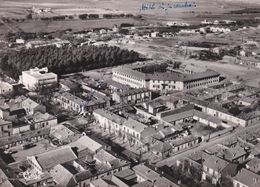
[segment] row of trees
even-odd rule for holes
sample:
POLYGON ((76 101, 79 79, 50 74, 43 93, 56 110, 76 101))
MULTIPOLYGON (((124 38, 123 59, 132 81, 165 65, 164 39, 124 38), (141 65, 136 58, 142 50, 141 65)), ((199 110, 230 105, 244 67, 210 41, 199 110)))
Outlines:
POLYGON ((140 60, 142 60, 137 52, 125 50, 118 47, 98 46, 86 46, 88 45, 80 47, 72 46, 64 46, 60 48, 53 46, 49 46, 37 48, 29 49, 23 49, 19 51, 9 51, 4 53, 0 55, 0 68, 6 72, 10 76, 17 79, 21 72, 22 71, 27 70, 34 67, 43 67, 47 66, 49 70, 58 74, 58 75, 93 69, 130 63, 140 60))
MULTIPOLYGON (((42 17, 39 19, 46 21, 51 21, 68 20, 76 19, 78 18, 82 20, 93 19, 99 19, 101 16, 98 14, 81 14, 76 17, 72 15, 64 15, 56 16, 46 17, 42 17)), ((116 18, 132 18, 136 17, 132 14, 125 14, 121 13, 123 14, 103 14, 103 18, 109 19, 116 18)), ((25 17, 28 19, 32 19, 33 18, 25 17)))
MULTIPOLYGON (((111 19, 112 18, 132 18, 135 16, 132 14, 123 14, 125 13, 119 14, 112 14, 106 13, 108 14, 103 14, 103 18, 111 19)), ((80 14, 79 17, 79 19, 86 20, 84 19, 89 19, 93 18, 93 14, 80 14)), ((100 16, 96 17, 99 18, 99 17, 100 16)))
POLYGON ((60 16, 46 17, 42 17, 41 20, 49 20, 58 21, 68 19, 73 19, 73 16, 61 15, 60 16))

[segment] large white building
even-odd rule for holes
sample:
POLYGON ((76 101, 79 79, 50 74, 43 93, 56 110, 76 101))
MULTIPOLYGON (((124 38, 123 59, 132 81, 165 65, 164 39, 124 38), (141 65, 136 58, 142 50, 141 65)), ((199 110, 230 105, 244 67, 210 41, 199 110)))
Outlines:
POLYGON ((207 70, 203 72, 188 74, 176 72, 163 72, 145 73, 140 70, 142 68, 133 68, 122 66, 113 69, 113 80, 122 84, 128 85, 133 88, 145 88, 156 91, 164 90, 168 91, 173 90, 184 90, 196 88, 203 87, 215 84, 215 83, 219 82, 220 73, 216 72, 212 70, 207 70))
POLYGON ((20 77, 20 83, 21 83, 29 90, 34 90, 38 88, 39 87, 47 87, 56 84, 58 81, 58 77, 55 73, 49 72, 47 67, 43 68, 40 69, 36 67, 27 71, 23 71, 21 76, 20 77))

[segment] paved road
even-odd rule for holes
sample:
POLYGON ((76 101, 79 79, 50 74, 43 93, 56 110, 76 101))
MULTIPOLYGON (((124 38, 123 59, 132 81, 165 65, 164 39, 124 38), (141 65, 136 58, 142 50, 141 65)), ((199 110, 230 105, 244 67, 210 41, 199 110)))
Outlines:
POLYGON ((187 151, 182 152, 164 160, 157 162, 156 165, 158 167, 166 165, 170 166, 174 164, 178 159, 185 157, 195 152, 200 151, 215 145, 218 144, 222 143, 229 140, 230 139, 249 132, 255 132, 258 130, 260 130, 260 123, 257 123, 257 124, 244 128, 245 127, 240 127, 236 129, 233 133, 228 133, 220 137, 215 137, 217 138, 212 139, 208 142, 204 142, 199 146, 191 149, 185 150, 187 151))

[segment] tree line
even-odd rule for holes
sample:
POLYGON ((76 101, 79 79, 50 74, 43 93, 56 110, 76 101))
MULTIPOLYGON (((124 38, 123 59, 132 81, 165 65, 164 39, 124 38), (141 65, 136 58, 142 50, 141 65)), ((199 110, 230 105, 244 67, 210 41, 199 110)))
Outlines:
POLYGON ((76 72, 99 68, 124 64, 131 63, 141 60, 143 60, 137 52, 131 50, 131 51, 117 47, 103 46, 86 46, 88 45, 80 47, 74 46, 64 46, 60 48, 53 46, 39 47, 41 48, 23 49, 19 51, 10 50, 12 51, 3 52, 0 56, 0 68, 8 75, 16 79, 18 78, 22 71, 27 70, 31 68, 38 67, 48 67, 50 71, 58 74, 59 75, 76 72))

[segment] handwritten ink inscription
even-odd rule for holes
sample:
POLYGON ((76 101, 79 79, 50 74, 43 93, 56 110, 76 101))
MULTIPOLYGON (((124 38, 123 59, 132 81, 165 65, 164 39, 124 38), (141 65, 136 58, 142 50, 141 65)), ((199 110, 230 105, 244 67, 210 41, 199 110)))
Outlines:
POLYGON ((140 10, 140 11, 153 10, 157 9, 161 10, 165 10, 179 8, 189 8, 196 7, 196 3, 194 2, 189 2, 185 1, 187 2, 175 2, 167 3, 159 2, 161 3, 157 2, 152 2, 142 3, 140 10))

